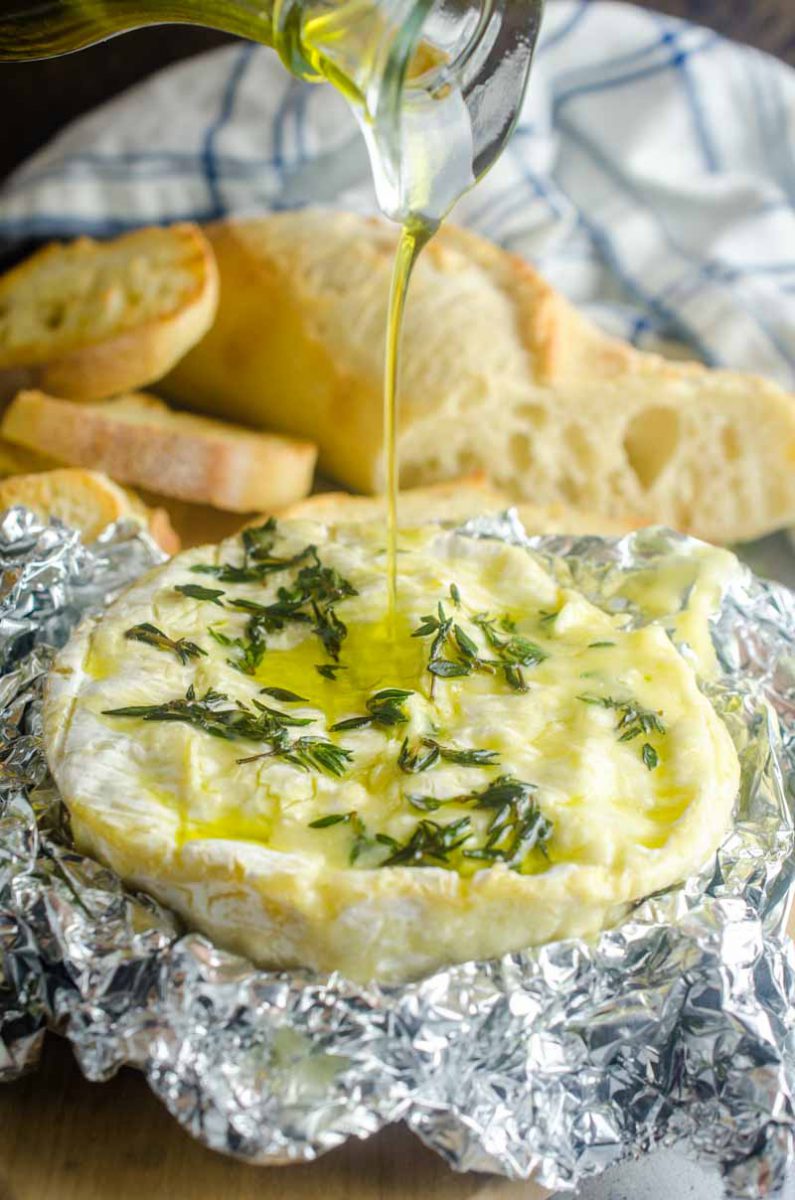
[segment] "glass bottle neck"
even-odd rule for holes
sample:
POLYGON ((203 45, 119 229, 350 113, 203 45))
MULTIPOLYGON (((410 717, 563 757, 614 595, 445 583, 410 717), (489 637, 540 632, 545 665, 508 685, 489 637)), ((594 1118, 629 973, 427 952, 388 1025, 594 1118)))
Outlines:
POLYGON ((0 6, 0 61, 48 57, 73 51, 127 30, 160 23, 201 24, 275 47, 292 74, 305 79, 326 79, 342 92, 352 105, 367 142, 380 206, 389 217, 432 227, 497 158, 519 112, 544 0, 159 0, 5 0, 0 6))

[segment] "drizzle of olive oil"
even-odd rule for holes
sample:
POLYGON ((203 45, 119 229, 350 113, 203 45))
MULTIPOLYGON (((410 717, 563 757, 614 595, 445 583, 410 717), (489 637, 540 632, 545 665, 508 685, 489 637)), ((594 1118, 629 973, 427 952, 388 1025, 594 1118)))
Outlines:
POLYGON ((316 638, 308 637, 289 649, 268 649, 256 676, 263 686, 284 688, 304 697, 308 706, 320 710, 329 725, 342 718, 366 713, 366 701, 375 692, 387 687, 396 687, 421 692, 426 655, 423 645, 411 636, 411 626, 406 615, 383 614, 373 621, 356 621, 349 624, 340 662, 342 668, 331 682, 315 671, 315 665, 325 660, 316 638))
POLYGON ((388 613, 393 626, 396 611, 399 466, 397 451, 397 428, 402 334, 409 281, 419 253, 435 231, 436 226, 421 221, 410 221, 402 226, 394 264, 388 310, 383 397, 383 430, 386 496, 387 571, 388 613))

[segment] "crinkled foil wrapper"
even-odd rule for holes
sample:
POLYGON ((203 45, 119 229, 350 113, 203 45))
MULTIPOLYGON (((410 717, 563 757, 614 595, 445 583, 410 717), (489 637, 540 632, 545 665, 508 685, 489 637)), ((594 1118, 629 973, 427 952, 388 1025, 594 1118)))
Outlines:
MULTIPOLYGON (((338 977, 264 971, 179 928, 176 919, 149 898, 127 892, 113 873, 72 849, 62 805, 49 777, 40 742, 40 696, 50 657, 84 613, 103 607, 121 587, 163 557, 145 535, 125 526, 111 527, 95 546, 85 548, 74 533, 16 508, 0 519, 0 902, 2 1077, 10 1080, 34 1065, 46 1027, 67 1036, 87 1077, 106 1080, 124 1063, 140 1068, 166 1107, 188 1131, 212 1148, 262 1163, 308 1160, 354 1136, 363 1138, 400 1119, 455 1168, 533 1178, 550 1188, 570 1188, 616 1161, 668 1143, 721 1166, 731 1196, 766 1197, 780 1187, 793 1160, 795 1059, 795 956, 784 929, 794 865, 792 817, 795 598, 785 588, 755 580, 748 571, 731 585, 712 630, 723 676, 709 689, 741 752, 743 780, 736 825, 701 876, 644 902, 592 944, 573 939, 495 961, 466 963, 404 987, 359 986, 338 977)), ((618 540, 555 538, 524 539, 599 603, 615 580, 692 544, 657 529, 618 540)), ((511 517, 468 527, 469 534, 523 540, 521 529, 511 517)))

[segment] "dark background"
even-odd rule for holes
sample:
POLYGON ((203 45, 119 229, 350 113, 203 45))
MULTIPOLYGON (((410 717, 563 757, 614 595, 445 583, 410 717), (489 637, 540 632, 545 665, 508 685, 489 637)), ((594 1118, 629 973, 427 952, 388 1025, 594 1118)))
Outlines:
MULTIPOLYGON (((71 119, 169 63, 231 40, 226 35, 190 27, 165 26, 124 35, 110 42, 61 59, 25 64, 0 64, 0 109, 4 115, 0 124, 0 179, 71 119)), ((709 25, 722 33, 772 52, 795 65, 795 0, 640 0, 642 5, 709 25)))

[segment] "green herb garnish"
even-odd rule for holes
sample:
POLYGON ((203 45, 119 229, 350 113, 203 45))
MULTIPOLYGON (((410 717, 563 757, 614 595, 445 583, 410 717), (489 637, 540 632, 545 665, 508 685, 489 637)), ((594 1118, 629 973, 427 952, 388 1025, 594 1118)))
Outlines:
POLYGON ((433 797, 409 796, 409 804, 421 811, 435 811, 444 805, 455 804, 492 812, 492 816, 483 845, 462 850, 463 856, 470 859, 493 862, 503 861, 509 868, 519 870, 527 854, 536 847, 543 852, 552 831, 552 824, 540 811, 536 803, 534 786, 510 776, 501 776, 479 790, 443 800, 433 797))
POLYGON ((220 598, 226 593, 220 589, 213 589, 195 584, 176 585, 175 591, 187 597, 198 600, 210 602, 221 607, 225 606, 220 598))
MULTIPOLYGON (((551 822, 543 816, 536 803, 534 786, 509 776, 501 776, 481 789, 445 800, 432 797, 413 796, 408 798, 412 807, 424 812, 433 812, 445 805, 454 804, 489 811, 492 815, 483 844, 462 849, 462 857, 487 862, 503 861, 510 869, 519 870, 529 852, 535 847, 545 853, 545 845, 552 832, 551 822)), ((471 821, 465 817, 447 825, 440 825, 433 821, 421 821, 409 839, 380 865, 436 865, 447 862, 452 851, 463 847, 472 836, 471 821)))
POLYGON ((273 699, 279 702, 290 703, 309 703, 307 699, 287 689, 276 687, 263 687, 260 694, 267 694, 273 699))
MULTIPOLYGON (((644 708, 635 701, 623 701, 610 697, 601 697, 585 694, 578 697, 581 702, 615 711, 617 715, 616 731, 619 735, 618 742, 629 742, 642 735, 665 735, 666 728, 661 718, 661 714, 644 708)), ((649 770, 655 769, 659 762, 658 754, 649 743, 645 743, 641 753, 643 761, 649 770)))
MULTIPOLYGON (((318 819, 309 823, 308 828, 315 829, 323 829, 342 824, 350 825, 353 835, 353 839, 349 855, 349 861, 352 866, 370 843, 365 826, 359 815, 354 809, 342 814, 332 814, 318 819)), ((386 835, 377 835, 376 840, 383 842, 386 835)), ((389 839, 390 844, 393 839, 389 839)))
POLYGON ((404 739, 398 758, 398 766, 406 773, 415 774, 428 769, 441 759, 465 766, 485 766, 496 765, 499 761, 498 752, 482 749, 465 749, 443 745, 429 737, 424 737, 419 740, 417 749, 410 747, 408 739, 404 739))
POLYGON ((298 718, 253 700, 250 706, 211 689, 199 698, 191 685, 184 696, 156 705, 129 706, 103 712, 107 716, 138 718, 142 720, 184 723, 209 735, 231 741, 250 741, 268 744, 268 750, 236 761, 243 763, 266 757, 276 757, 306 770, 317 769, 338 777, 342 775, 352 757, 352 752, 325 739, 306 736, 291 740, 289 728, 312 724, 312 718, 298 718))
POLYGON ((191 568, 192 572, 211 575, 224 583, 264 582, 270 574, 286 570, 298 565, 314 554, 314 547, 308 546, 293 556, 281 557, 273 554, 273 549, 278 533, 275 518, 269 518, 263 525, 245 530, 240 534, 243 551, 243 563, 197 564, 191 568))
POLYGON ((189 641, 184 638, 172 639, 152 624, 146 622, 135 626, 125 632, 125 638, 143 643, 173 653, 184 666, 191 659, 206 655, 206 651, 193 642, 189 641))
POLYGON ((453 804, 491 812, 491 817, 483 845, 470 845, 474 834, 471 817, 465 815, 445 824, 423 817, 404 843, 382 832, 369 837, 361 819, 355 811, 342 814, 329 814, 310 823, 310 828, 322 829, 345 823, 350 824, 355 835, 349 860, 353 864, 365 848, 374 844, 384 845, 389 852, 379 866, 451 866, 451 857, 459 850, 464 858, 490 862, 502 862, 511 869, 520 870, 528 853, 535 847, 545 853, 545 845, 552 832, 551 822, 541 813, 536 803, 533 786, 509 776, 501 776, 482 789, 444 800, 433 797, 408 796, 409 805, 423 813, 431 813, 446 805, 453 804))
POLYGON ((309 823, 308 828, 317 829, 332 827, 338 824, 350 822, 351 812, 342 814, 331 814, 313 821, 309 823))
POLYGON ((613 647, 617 644, 612 641, 596 641, 588 644, 588 648, 602 648, 613 647))
POLYGON ((271 750, 236 760, 238 764, 244 764, 272 757, 277 757, 304 770, 316 769, 338 778, 343 776, 353 756, 351 751, 334 743, 318 737, 303 736, 290 743, 285 747, 277 745, 271 750))
MULTIPOLYGON (((546 655, 540 647, 526 638, 515 633, 515 622, 507 616, 497 618, 481 613, 471 618, 472 622, 481 632, 490 649, 497 654, 494 658, 484 657, 475 641, 460 623, 447 616, 444 606, 440 601, 436 612, 423 616, 419 627, 412 633, 412 637, 431 638, 427 668, 431 678, 430 698, 434 695, 436 678, 466 677, 476 671, 492 673, 499 670, 512 690, 523 692, 528 690, 522 669, 542 662, 546 655)), ((456 588, 457 602, 460 606, 460 594, 456 588)))
POLYGON ((374 725, 382 727, 389 727, 406 723, 409 719, 403 708, 404 703, 414 692, 389 687, 374 694, 366 700, 367 715, 357 716, 343 720, 330 727, 332 732, 362 728, 374 725))
POLYGON ((336 678, 336 674, 340 671, 348 669, 347 667, 337 663, 335 664, 315 664, 315 670, 323 677, 333 682, 336 678))
MULTIPOLYGON (((226 597, 228 608, 247 613, 249 618, 243 638, 222 640, 225 635, 215 636, 217 641, 235 648, 238 654, 228 662, 245 674, 253 675, 261 664, 266 648, 267 635, 281 630, 289 623, 310 624, 332 660, 338 658, 347 629, 336 613, 334 606, 338 601, 356 594, 355 588, 334 569, 322 565, 314 545, 310 545, 298 554, 286 559, 277 559, 271 554, 276 525, 268 522, 257 530, 243 531, 244 563, 242 567, 224 563, 225 575, 219 575, 220 568, 202 565, 201 569, 231 582, 262 578, 270 572, 304 563, 292 584, 278 588, 275 600, 265 603, 246 597, 226 597)), ((215 594, 214 590, 186 584, 181 590, 199 598, 211 599, 215 594)), ((324 671, 326 679, 334 676, 324 671)))
POLYGON ((471 835, 471 819, 465 816, 444 826, 428 819, 421 820, 408 840, 402 845, 398 844, 380 866, 395 866, 402 865, 415 867, 444 865, 449 861, 449 856, 464 845, 471 835))

